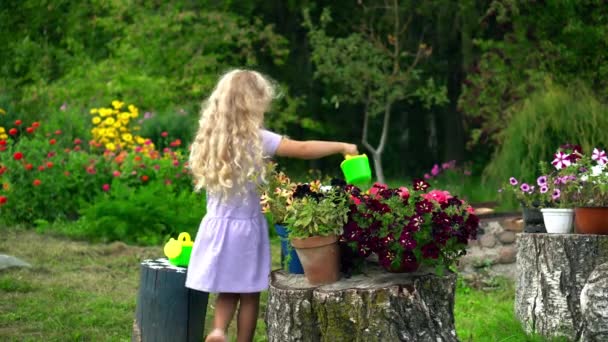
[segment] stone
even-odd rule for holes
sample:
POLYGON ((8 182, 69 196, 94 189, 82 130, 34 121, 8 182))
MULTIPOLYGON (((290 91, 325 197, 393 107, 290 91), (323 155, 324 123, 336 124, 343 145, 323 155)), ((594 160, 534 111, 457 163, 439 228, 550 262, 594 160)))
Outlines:
POLYGON ((476 247, 480 245, 478 244, 480 244, 478 239, 471 239, 469 240, 468 241, 468 246, 471 247, 476 247))
POLYGON ((480 241, 480 245, 485 248, 491 248, 495 246, 496 244, 496 240, 493 234, 485 234, 479 239, 480 241))
POLYGON ((502 220, 500 223, 502 226, 504 230, 513 232, 517 233, 523 231, 525 225, 523 219, 519 218, 510 218, 508 219, 502 220))
POLYGON ((8 255, 0 254, 0 270, 1 270, 13 267, 26 267, 28 268, 32 266, 28 263, 20 259, 13 256, 8 255))
POLYGON ((497 262, 501 264, 510 264, 516 262, 517 250, 515 246, 504 246, 502 247, 501 247, 498 253, 498 258, 497 262))
POLYGON ((503 231, 497 235, 498 240, 503 244, 510 244, 514 243, 516 239, 516 235, 514 232, 510 231, 503 231))
POLYGON ((603 263, 595 268, 589 277, 581 292, 580 301, 584 324, 583 332, 581 340, 586 341, 608 341, 608 263, 603 263))

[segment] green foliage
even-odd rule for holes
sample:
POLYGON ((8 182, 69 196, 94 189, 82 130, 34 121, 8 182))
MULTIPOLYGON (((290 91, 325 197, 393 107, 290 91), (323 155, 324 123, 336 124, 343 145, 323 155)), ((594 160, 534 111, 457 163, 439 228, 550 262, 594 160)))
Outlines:
POLYGON ((548 84, 545 88, 530 96, 513 117, 503 136, 503 143, 498 149, 492 161, 488 164, 484 175, 487 179, 496 183, 506 181, 512 176, 518 179, 535 180, 538 176, 538 166, 540 162, 548 162, 553 159, 553 155, 558 147, 566 143, 580 144, 587 153, 597 146, 606 146, 608 142, 608 131, 604 128, 608 126, 608 107, 600 103, 586 87, 580 84, 575 84, 566 88, 548 84))
POLYGON ((343 231, 343 227, 347 220, 347 216, 349 211, 348 198, 344 192, 336 190, 331 190, 318 200, 308 196, 294 199, 292 204, 288 207, 285 219, 286 226, 289 227, 289 238, 304 238, 316 236, 341 235, 343 231))
POLYGON ((178 192, 159 182, 153 183, 145 187, 133 189, 115 180, 112 185, 112 192, 97 198, 94 203, 82 210, 83 216, 88 228, 88 237, 94 240, 109 241, 117 240, 129 243, 148 245, 158 245, 169 238, 185 230, 194 236, 205 213, 205 204, 200 195, 186 191, 178 192))

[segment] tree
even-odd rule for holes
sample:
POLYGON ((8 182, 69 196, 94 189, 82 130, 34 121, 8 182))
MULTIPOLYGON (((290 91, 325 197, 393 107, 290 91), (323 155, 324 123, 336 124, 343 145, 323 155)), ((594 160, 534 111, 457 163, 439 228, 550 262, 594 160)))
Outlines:
POLYGON ((419 33, 410 32, 409 26, 415 13, 414 2, 393 0, 392 2, 386 1, 380 6, 376 0, 371 6, 360 2, 361 14, 354 32, 345 37, 333 37, 327 34, 327 25, 332 21, 330 11, 326 9, 321 14, 319 27, 313 23, 308 12, 304 12, 304 25, 309 31, 308 35, 312 49, 311 59, 316 67, 315 76, 332 89, 330 102, 337 107, 342 103, 362 105, 363 111, 362 144, 372 155, 378 181, 385 182, 382 164, 382 154, 387 143, 393 105, 401 101, 421 100, 425 108, 447 103, 446 87, 436 85, 432 77, 426 77, 419 67, 420 63, 431 55, 433 49, 424 43, 424 30, 419 33), (382 127, 378 144, 374 147, 369 141, 370 120, 382 114, 382 127))

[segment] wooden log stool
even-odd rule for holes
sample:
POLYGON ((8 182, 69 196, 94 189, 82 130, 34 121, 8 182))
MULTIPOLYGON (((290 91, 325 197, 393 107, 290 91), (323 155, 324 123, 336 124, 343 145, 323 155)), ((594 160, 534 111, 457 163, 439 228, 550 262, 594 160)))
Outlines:
POLYGON ((330 285, 311 286, 302 275, 287 274, 283 271, 274 271, 271 275, 266 315, 268 341, 326 341, 330 342, 349 341, 418 341, 457 341, 453 316, 456 275, 451 273, 441 276, 425 270, 408 274, 387 273, 376 264, 371 263, 366 266, 364 274, 351 277, 330 285))
POLYGON ((198 342, 202 341, 208 297, 208 293, 192 290, 185 287, 186 273, 187 269, 170 265, 167 259, 158 259, 156 260, 146 260, 141 263, 141 274, 135 319, 133 325, 132 341, 143 342, 155 341, 198 342))
MULTIPOLYGON (((592 276, 592 272, 600 265, 608 262, 608 235, 558 234, 535 234, 521 233, 518 240, 517 271, 518 275, 516 288, 515 313, 527 333, 536 333, 548 338, 565 337, 570 341, 591 340, 582 336, 588 323, 585 319, 581 302, 581 292, 588 282, 594 283, 599 276, 592 276)), ((589 292, 590 298, 598 299, 592 287, 589 292)), ((608 307, 608 299, 604 297, 603 302, 608 307)), ((591 302, 588 306, 593 307, 591 302)))

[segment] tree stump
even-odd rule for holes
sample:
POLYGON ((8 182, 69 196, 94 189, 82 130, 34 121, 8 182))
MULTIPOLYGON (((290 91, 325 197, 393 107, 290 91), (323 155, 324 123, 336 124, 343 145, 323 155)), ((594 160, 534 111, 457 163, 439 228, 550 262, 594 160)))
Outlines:
POLYGON ((268 341, 329 341, 334 342, 349 341, 457 341, 453 315, 456 275, 450 272, 443 276, 438 276, 431 272, 424 271, 408 274, 387 273, 376 264, 369 264, 365 270, 365 274, 351 277, 330 285, 311 286, 302 275, 288 274, 280 270, 272 272, 266 314, 266 320, 268 341))
POLYGON ((526 332, 539 334, 549 338, 554 337, 565 337, 572 341, 580 341, 585 324, 580 303, 581 292, 593 270, 599 265, 608 261, 608 236, 598 235, 563 234, 531 234, 523 233, 519 235, 518 244, 517 269, 518 274, 515 303, 515 313, 526 332))
POLYGON ((133 326, 132 341, 142 342, 157 341, 176 341, 200 342, 203 338, 208 293, 192 290, 185 287, 186 273, 186 268, 172 266, 167 259, 158 259, 156 260, 146 260, 141 263, 141 274, 135 319, 133 326))
POLYGON ((580 300, 584 323, 584 327, 582 337, 582 341, 608 341, 608 263, 604 263, 595 268, 588 279, 582 290, 580 300))

